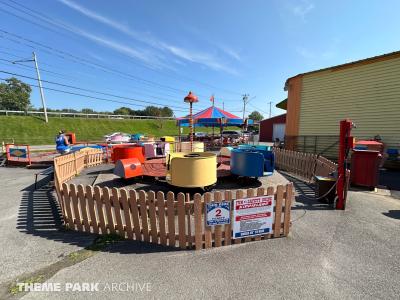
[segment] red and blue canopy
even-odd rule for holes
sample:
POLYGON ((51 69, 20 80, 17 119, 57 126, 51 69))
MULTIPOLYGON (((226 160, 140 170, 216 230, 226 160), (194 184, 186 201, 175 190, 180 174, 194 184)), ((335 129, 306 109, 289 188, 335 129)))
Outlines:
MULTIPOLYGON (((230 113, 219 108, 214 106, 212 106, 199 112, 193 115, 193 120, 194 126, 236 126, 240 126, 244 124, 243 119, 230 113)), ((179 126, 189 126, 189 116, 184 116, 186 117, 176 119, 179 126)))

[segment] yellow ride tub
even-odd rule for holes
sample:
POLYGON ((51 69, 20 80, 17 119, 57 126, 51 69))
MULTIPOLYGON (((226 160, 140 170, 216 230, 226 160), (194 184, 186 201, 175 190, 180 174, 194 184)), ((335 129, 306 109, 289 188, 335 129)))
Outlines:
POLYGON ((166 180, 169 184, 177 187, 190 188, 202 188, 207 189, 217 182, 217 159, 216 154, 209 152, 196 152, 187 153, 177 152, 169 155, 167 159, 167 171, 166 180))
POLYGON ((175 148, 175 138, 172 136, 164 136, 160 138, 161 141, 166 142, 170 144, 169 150, 170 152, 174 152, 176 151, 175 148))
POLYGON ((193 141, 193 151, 191 151, 190 144, 190 142, 184 142, 176 143, 176 151, 179 152, 189 153, 190 152, 204 152, 204 144, 203 142, 193 141))

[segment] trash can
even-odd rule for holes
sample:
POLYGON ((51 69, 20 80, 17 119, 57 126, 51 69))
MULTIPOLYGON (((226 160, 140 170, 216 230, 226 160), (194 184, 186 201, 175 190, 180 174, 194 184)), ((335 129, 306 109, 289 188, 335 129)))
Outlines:
POLYGON ((379 167, 382 156, 379 151, 367 150, 358 150, 354 149, 352 154, 351 161, 351 184, 359 186, 364 186, 370 188, 374 188, 378 185, 379 179, 379 167))
POLYGON ((367 150, 378 151, 382 154, 384 149, 384 147, 383 143, 376 141, 361 140, 356 142, 355 149, 363 150, 367 150))
POLYGON ((316 185, 315 192, 315 197, 320 200, 317 200, 322 203, 333 204, 335 200, 336 194, 336 188, 333 188, 336 182, 336 179, 331 177, 317 176, 315 176, 316 185), (319 199, 321 197, 326 194, 328 194, 327 195, 320 199, 319 199))

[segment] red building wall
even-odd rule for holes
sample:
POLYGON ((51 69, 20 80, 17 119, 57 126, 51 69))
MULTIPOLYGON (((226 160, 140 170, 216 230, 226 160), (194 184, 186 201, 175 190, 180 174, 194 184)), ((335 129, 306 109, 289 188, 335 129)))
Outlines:
POLYGON ((276 116, 269 119, 267 119, 260 121, 260 139, 259 137, 260 142, 272 142, 273 132, 273 124, 279 124, 286 123, 286 113, 282 115, 276 116))

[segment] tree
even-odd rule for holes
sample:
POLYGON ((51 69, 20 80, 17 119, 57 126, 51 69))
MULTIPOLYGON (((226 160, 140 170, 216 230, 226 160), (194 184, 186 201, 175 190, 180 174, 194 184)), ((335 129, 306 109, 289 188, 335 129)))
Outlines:
POLYGON ((29 85, 21 81, 16 78, 12 77, 13 78, 5 79, 6 83, 0 83, 0 109, 5 110, 24 110, 24 111, 28 110, 31 104, 30 101, 30 94, 32 90, 29 85))
POLYGON ((143 110, 145 116, 160 116, 160 109, 158 107, 152 106, 147 106, 144 110, 144 112, 143 110))
POLYGON ((87 114, 91 114, 96 113, 93 109, 87 108, 83 108, 82 110, 81 108, 81 113, 87 114))
POLYGON ((61 109, 61 112, 72 113, 77 113, 78 111, 74 109, 68 108, 65 108, 61 109))
POLYGON ((119 108, 115 110, 114 109, 114 114, 119 115, 130 115, 131 113, 131 109, 127 107, 121 107, 119 108))
POLYGON ((173 110, 168 107, 163 107, 161 110, 161 116, 166 117, 172 117, 173 115, 173 110))
POLYGON ((263 115, 261 115, 258 111, 254 111, 250 114, 249 114, 248 118, 253 120, 256 121, 260 121, 264 118, 263 115))

